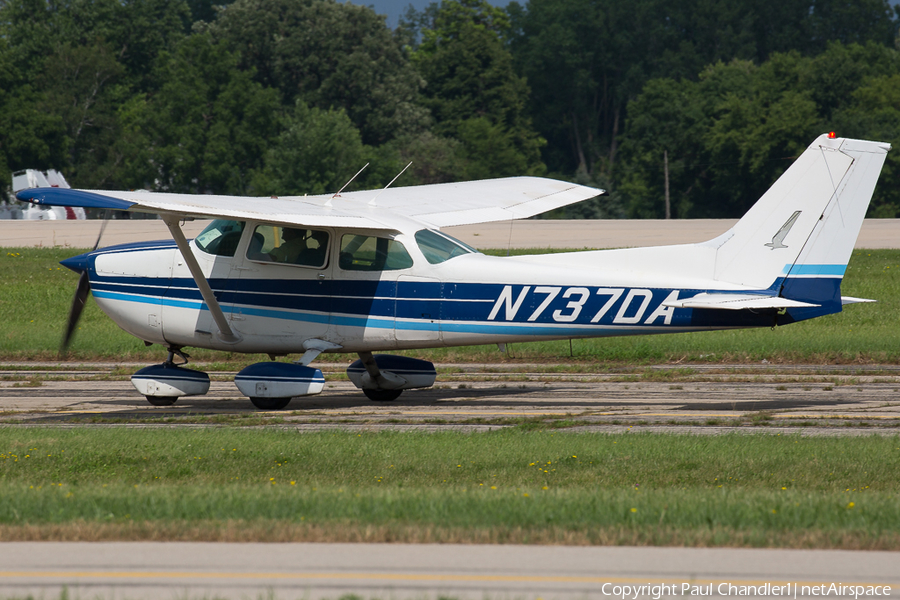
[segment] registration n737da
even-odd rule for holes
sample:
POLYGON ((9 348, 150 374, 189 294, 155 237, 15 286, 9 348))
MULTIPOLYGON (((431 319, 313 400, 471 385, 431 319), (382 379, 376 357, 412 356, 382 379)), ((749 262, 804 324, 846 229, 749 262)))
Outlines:
POLYGON ((698 244, 501 258, 484 255, 440 231, 441 227, 524 218, 599 195, 600 190, 548 179, 524 177, 346 193, 342 195, 265 198, 36 188, 18 192, 18 199, 39 204, 157 213, 168 225, 172 240, 105 247, 62 262, 81 276, 67 339, 89 290, 102 310, 129 334, 169 349, 165 362, 138 371, 131 380, 153 405, 169 405, 181 396, 204 394, 210 388, 207 374, 183 367, 183 348, 198 347, 244 353, 268 353, 273 361, 249 365, 234 378, 239 389, 260 409, 283 409, 292 397, 319 393, 325 384, 321 371, 310 365, 321 352, 353 352, 360 358, 347 369, 350 380, 374 401, 394 400, 405 389, 431 386, 436 379, 433 363, 383 352, 431 347, 777 326, 842 311, 842 305, 862 300, 840 296, 841 281, 890 145, 823 135, 814 141, 733 228, 713 240, 698 244), (216 219, 192 241, 186 241, 179 221, 197 216, 216 219), (274 362, 274 357, 298 356, 293 362, 274 362))

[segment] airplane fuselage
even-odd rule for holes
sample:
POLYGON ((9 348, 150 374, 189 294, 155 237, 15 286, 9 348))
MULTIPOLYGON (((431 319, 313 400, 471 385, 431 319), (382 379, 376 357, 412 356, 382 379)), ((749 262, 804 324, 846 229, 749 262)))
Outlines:
MULTIPOLYGON (((250 250, 255 223, 248 222, 231 257, 204 252, 193 241, 190 247, 238 339, 226 340, 220 334, 178 248, 171 241, 132 244, 107 248, 70 260, 69 265, 88 269, 92 292, 99 306, 124 330, 145 341, 172 347, 192 346, 238 352, 281 354, 303 353, 307 339, 325 340, 344 353, 558 339, 631 335, 773 325, 792 321, 791 315, 772 311, 711 311, 664 305, 709 292, 777 294, 782 282, 773 281, 766 287, 729 284, 679 272, 667 275, 667 264, 632 269, 634 251, 587 252, 517 257, 496 257, 470 252, 431 264, 413 234, 367 232, 401 245, 408 255, 394 268, 362 270, 349 262, 338 241, 362 232, 326 229, 330 242, 320 264, 313 267, 275 262, 268 255, 262 260, 250 250)), ((838 278, 833 285, 836 297, 826 312, 840 311, 838 278)), ((702 264, 702 254, 689 259, 702 264)))

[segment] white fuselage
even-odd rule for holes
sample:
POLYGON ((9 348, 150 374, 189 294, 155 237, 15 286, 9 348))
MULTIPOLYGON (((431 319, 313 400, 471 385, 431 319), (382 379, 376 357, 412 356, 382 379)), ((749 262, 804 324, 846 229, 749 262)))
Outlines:
MULTIPOLYGON (((173 347, 191 346, 250 353, 286 354, 303 352, 306 340, 324 340, 344 351, 354 352, 668 332, 774 324, 769 315, 765 319, 697 320, 692 310, 662 306, 664 301, 680 300, 710 290, 735 292, 757 289, 704 279, 705 249, 695 246, 499 258, 470 252, 436 264, 429 263, 412 234, 398 232, 387 236, 404 246, 413 261, 409 267, 390 270, 364 271, 343 269, 337 240, 360 231, 328 230, 332 242, 323 266, 312 268, 247 258, 253 222, 248 225, 232 257, 203 253, 193 241, 190 246, 238 341, 226 341, 220 334, 175 244, 134 245, 104 249, 95 253, 90 285, 97 302, 124 330, 146 341, 173 347), (670 263, 680 263, 681 269, 672 269, 670 263), (684 262, 696 261, 695 270, 684 262)), ((386 237, 382 230, 362 233, 386 237)))

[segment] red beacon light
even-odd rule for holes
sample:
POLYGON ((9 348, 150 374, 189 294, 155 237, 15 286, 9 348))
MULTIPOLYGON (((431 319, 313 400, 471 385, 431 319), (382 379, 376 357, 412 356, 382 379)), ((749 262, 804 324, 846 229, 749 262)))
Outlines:
POLYGON ((834 131, 830 131, 828 134, 828 138, 830 139, 834 139, 836 138, 836 134, 834 131))

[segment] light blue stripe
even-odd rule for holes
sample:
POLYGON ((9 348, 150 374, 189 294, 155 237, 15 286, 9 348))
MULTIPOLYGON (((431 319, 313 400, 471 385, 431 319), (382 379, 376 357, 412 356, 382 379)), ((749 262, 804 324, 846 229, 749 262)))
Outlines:
POLYGON ((267 309, 258 309, 244 306, 232 307, 229 311, 233 314, 257 316, 279 319, 315 323, 328 323, 329 319, 327 315, 304 313, 297 313, 267 309))
MULTIPOLYGON (((551 336, 570 335, 574 336, 583 335, 593 336, 602 331, 613 332, 617 335, 623 334, 644 333, 657 326, 649 326, 642 328, 611 326, 607 325, 592 327, 577 327, 564 325, 555 327, 549 327, 537 325, 528 325, 504 324, 489 325, 485 324, 444 322, 442 328, 443 332, 466 333, 542 335, 551 336)), ((678 331, 677 327, 671 330, 678 331)))
POLYGON ((799 276, 804 276, 815 275, 822 276, 843 277, 846 271, 847 265, 833 264, 799 264, 793 265, 787 264, 783 270, 782 275, 799 276))
MULTIPOLYGON (((467 333, 516 334, 557 336, 561 334, 572 335, 592 335, 597 333, 602 327, 573 327, 569 326, 549 327, 537 325, 520 325, 500 323, 494 324, 474 324, 446 322, 442 324, 437 322, 396 322, 397 329, 436 331, 442 330, 446 332, 467 333)), ((364 328, 395 329, 395 322, 391 319, 382 319, 367 317, 356 317, 332 315, 330 323, 339 326, 364 328)), ((328 318, 321 315, 311 315, 260 309, 242 308, 241 314, 310 322, 324 323, 328 322, 328 318)), ((149 297, 107 292, 97 292, 94 296, 117 300, 150 304, 160 304, 160 298, 149 297)), ((162 304, 183 308, 208 310, 205 304, 178 300, 164 299, 162 304)), ((641 328, 612 328, 617 334, 637 333, 645 330, 641 328)))
POLYGON ((182 308, 202 310, 208 310, 205 304, 191 301, 170 299, 150 296, 144 296, 114 292, 98 291, 92 291, 93 295, 98 298, 155 305, 162 305, 182 308))

